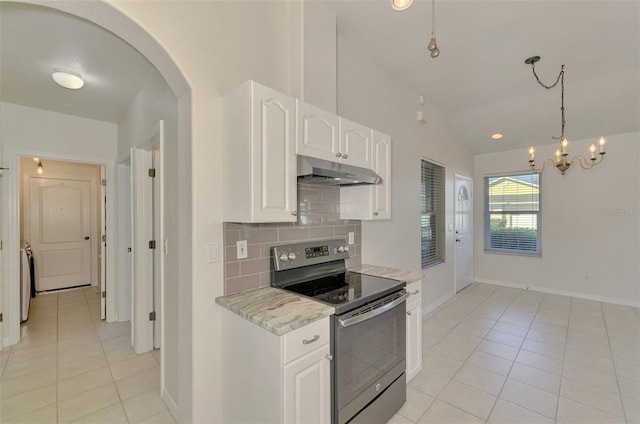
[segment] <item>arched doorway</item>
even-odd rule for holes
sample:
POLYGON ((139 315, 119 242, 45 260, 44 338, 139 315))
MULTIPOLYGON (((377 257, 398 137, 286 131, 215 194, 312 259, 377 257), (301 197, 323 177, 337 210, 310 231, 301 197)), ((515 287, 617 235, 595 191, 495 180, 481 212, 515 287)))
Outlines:
MULTIPOLYGON (((177 177, 177 184, 185 188, 185 193, 181 198, 181 206, 177 214, 176 238, 174 252, 179 252, 180 273, 179 296, 175 297, 174 319, 190 319, 190 312, 179 313, 183 311, 191 311, 191 196, 190 192, 191 146, 191 113, 190 109, 191 93, 188 83, 176 65, 160 44, 135 22, 111 5, 103 1, 69 2, 61 1, 25 0, 18 2, 52 8, 79 17, 108 30, 134 47, 153 64, 166 81, 177 99, 177 126, 176 149, 182 154, 171 163, 177 177)), ((163 396, 169 405, 173 402, 173 408, 181 421, 190 421, 191 409, 190 390, 181 390, 191 386, 191 373, 189 360, 174 358, 163 360, 163 377, 165 369, 172 369, 180 380, 177 386, 181 392, 179 404, 163 396)), ((163 337, 167 343, 185 346, 192 346, 191 332, 181 331, 179 335, 163 337)), ((9 269, 9 285, 17 285, 19 280, 18 260, 10 256, 6 263, 9 269)), ((14 319, 5 313, 5 327, 10 327, 13 332, 19 331, 19 319, 14 319)), ((18 251, 19 241, 14 238, 5 241, 5 251, 18 251)), ((191 328, 182 324, 181 328, 191 328)), ((9 202, 15 204, 16 198, 9 202)), ((164 380, 161 384, 164 391, 164 380)))

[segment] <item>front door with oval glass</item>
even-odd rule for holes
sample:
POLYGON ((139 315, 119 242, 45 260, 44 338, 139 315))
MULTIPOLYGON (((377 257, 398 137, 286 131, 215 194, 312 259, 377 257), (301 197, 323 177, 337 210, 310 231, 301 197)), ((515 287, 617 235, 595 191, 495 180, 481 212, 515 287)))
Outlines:
POLYGON ((473 279, 473 230, 472 207, 472 182, 470 179, 456 175, 455 182, 455 248, 455 290, 458 292, 469 285, 473 279))
POLYGON ((30 240, 35 257, 36 291, 45 291, 91 284, 91 185, 89 181, 49 178, 30 178, 30 240))

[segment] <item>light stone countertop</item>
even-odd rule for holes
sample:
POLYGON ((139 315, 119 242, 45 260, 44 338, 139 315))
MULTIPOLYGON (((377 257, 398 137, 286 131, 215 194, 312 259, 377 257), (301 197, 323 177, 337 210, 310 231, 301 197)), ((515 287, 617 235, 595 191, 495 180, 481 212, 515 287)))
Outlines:
POLYGON ((387 267, 375 266, 373 265, 364 264, 348 269, 349 271, 364 274, 385 278, 401 281, 405 281, 408 285, 423 278, 422 272, 416 271, 411 271, 387 267))
POLYGON ((335 308, 303 297, 291 292, 271 287, 264 287, 241 292, 215 298, 216 303, 278 336, 302 327, 320 319, 335 314, 335 308))

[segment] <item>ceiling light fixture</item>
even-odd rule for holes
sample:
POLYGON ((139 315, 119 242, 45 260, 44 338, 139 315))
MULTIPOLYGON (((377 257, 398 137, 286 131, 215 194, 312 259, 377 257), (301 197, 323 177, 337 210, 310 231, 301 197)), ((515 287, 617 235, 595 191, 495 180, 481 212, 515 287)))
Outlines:
POLYGON ((37 173, 39 174, 43 174, 43 166, 41 161, 38 161, 37 169, 37 173))
POLYGON ((435 58, 439 56, 440 52, 437 45, 435 31, 435 0, 432 0, 432 29, 431 38, 427 46, 427 49, 430 53, 431 58, 435 58))
POLYGON ((392 0, 392 8, 397 11, 403 11, 407 9, 412 5, 413 1, 414 0, 392 0))
POLYGON ((590 147, 590 163, 583 155, 576 155, 571 160, 567 159, 568 155, 568 141, 565 135, 565 123, 564 90, 564 63, 562 66, 559 74, 555 82, 551 85, 547 85, 541 82, 535 70, 535 64, 540 60, 540 56, 533 56, 526 59, 525 63, 531 66, 533 74, 539 85, 548 90, 554 88, 559 82, 561 87, 561 133, 559 137, 551 137, 560 141, 559 149, 556 150, 556 159, 545 159, 541 168, 535 169, 535 149, 530 146, 529 153, 530 157, 529 161, 529 165, 532 170, 538 172, 542 172, 547 163, 551 163, 563 176, 571 165, 578 162, 583 169, 590 169, 602 162, 606 153, 604 148, 605 144, 605 139, 600 137, 599 142, 600 150, 599 152, 600 158, 596 160, 596 147, 594 143, 590 147))
POLYGON ((503 138, 503 134, 499 133, 495 133, 491 135, 491 138, 494 140, 499 140, 503 138))
POLYGON ((66 71, 54 71, 52 75, 53 80, 59 85, 65 88, 74 90, 82 88, 84 85, 84 80, 77 74, 66 71))

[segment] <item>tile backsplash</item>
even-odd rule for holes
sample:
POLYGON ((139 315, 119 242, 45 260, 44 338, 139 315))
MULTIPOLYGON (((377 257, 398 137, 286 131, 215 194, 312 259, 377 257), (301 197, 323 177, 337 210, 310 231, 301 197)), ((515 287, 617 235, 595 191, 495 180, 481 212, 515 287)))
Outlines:
POLYGON ((346 266, 355 266, 361 264, 361 222, 357 220, 345 220, 339 218, 340 198, 339 187, 328 187, 299 184, 297 192, 298 202, 298 219, 296 223, 273 223, 253 224, 224 222, 223 226, 224 240, 225 284, 224 293, 227 294, 270 285, 271 261, 270 247, 278 245, 317 240, 340 238, 347 239, 349 232, 355 232, 355 244, 350 247, 350 257, 346 266), (236 254, 236 243, 240 240, 246 240, 248 247, 248 258, 238 260, 236 254))

